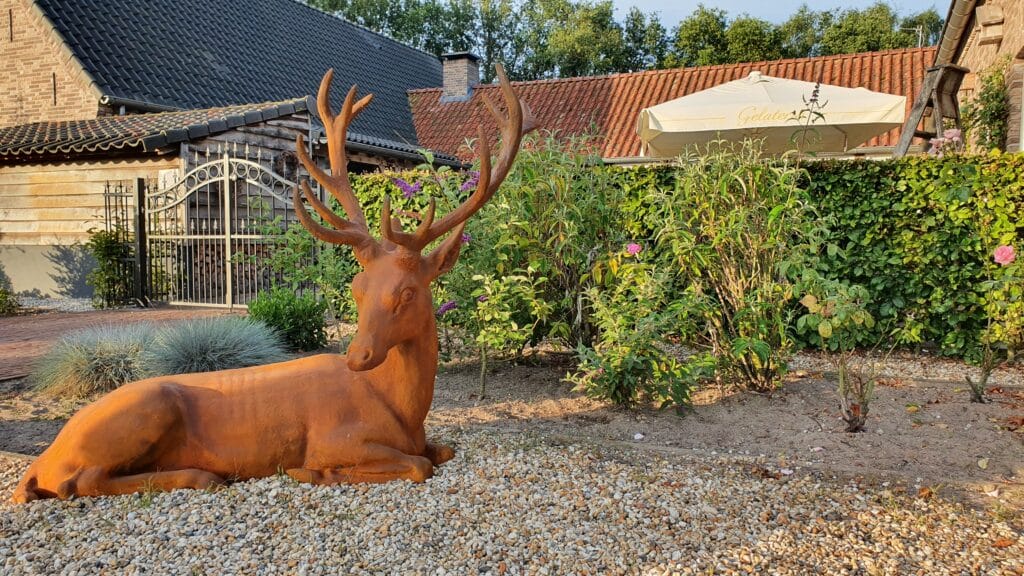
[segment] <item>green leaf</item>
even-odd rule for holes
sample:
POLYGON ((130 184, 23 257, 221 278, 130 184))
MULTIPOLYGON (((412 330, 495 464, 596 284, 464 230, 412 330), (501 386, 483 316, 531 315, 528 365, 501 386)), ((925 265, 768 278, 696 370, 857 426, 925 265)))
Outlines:
POLYGON ((827 339, 831 337, 833 333, 833 328, 831 322, 828 320, 823 320, 818 326, 818 333, 823 339, 827 339))

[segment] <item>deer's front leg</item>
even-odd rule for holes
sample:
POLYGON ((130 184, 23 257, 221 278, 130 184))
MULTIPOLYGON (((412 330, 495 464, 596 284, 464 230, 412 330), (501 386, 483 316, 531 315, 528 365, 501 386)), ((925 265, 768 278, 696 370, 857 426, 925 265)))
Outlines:
POLYGON ((442 444, 437 444, 427 441, 423 456, 429 459, 435 466, 440 465, 452 459, 455 454, 454 450, 449 446, 442 444))
POLYGON ((377 444, 371 444, 363 446, 363 460, 358 464, 347 466, 311 467, 307 462, 307 467, 290 469, 285 472, 296 481, 325 485, 331 485, 341 483, 380 483, 403 479, 421 483, 433 475, 433 465, 427 457, 409 455, 388 446, 377 444))

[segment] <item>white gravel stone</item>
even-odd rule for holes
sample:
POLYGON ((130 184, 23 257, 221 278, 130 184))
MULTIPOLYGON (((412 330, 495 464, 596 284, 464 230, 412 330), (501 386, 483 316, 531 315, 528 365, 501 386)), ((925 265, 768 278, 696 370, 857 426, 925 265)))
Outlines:
POLYGON ((22 307, 27 308, 37 308, 65 312, 82 312, 94 310, 91 300, 87 298, 40 298, 19 296, 18 299, 22 307))
MULTIPOLYGON (((1012 526, 991 516, 939 498, 917 499, 886 489, 797 472, 783 480, 757 473, 765 460, 680 460, 607 446, 551 445, 542 437, 436 428, 431 435, 454 444, 458 455, 427 482, 323 487, 299 484, 283 476, 238 483, 216 491, 180 491, 67 501, 46 500, 19 506, 0 504, 0 565, 2 574, 496 574, 1016 574, 1023 570, 1024 542, 1012 526)), ((0 497, 6 501, 28 461, 0 455, 0 497)))

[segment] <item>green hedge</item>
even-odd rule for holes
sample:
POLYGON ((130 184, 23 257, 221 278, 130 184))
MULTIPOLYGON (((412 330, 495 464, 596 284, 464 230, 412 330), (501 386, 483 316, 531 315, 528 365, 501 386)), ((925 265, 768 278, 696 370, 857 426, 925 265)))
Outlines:
MULTIPOLYGON (((944 354, 959 356, 968 353, 977 334, 985 325, 983 280, 986 269, 992 267, 992 249, 1001 244, 1020 245, 1024 234, 1024 154, 995 154, 983 156, 910 157, 896 160, 828 161, 805 163, 806 179, 802 185, 822 216, 831 220, 829 242, 844 250, 822 254, 820 273, 827 277, 868 287, 873 301, 869 312, 880 320, 876 330, 885 328, 885 320, 898 317, 911 322, 923 340, 937 345, 944 354)), ((654 189, 673 189, 674 168, 667 166, 621 169, 622 184, 630 193, 628 221, 637 236, 657 236, 656 208, 644 201, 654 189)))
POLYGON ((872 314, 881 319, 901 316, 915 322, 924 341, 936 343, 944 354, 961 355, 968 353, 977 334, 985 325, 983 280, 992 264, 992 249, 1001 244, 1019 245, 1024 233, 1024 154, 996 154, 987 156, 916 157, 884 161, 834 161, 809 164, 807 190, 824 215, 834 216, 831 240, 844 249, 843 257, 824 257, 824 275, 868 287, 873 299, 872 314))
MULTIPOLYGON (((987 156, 916 157, 879 161, 826 161, 805 163, 807 177, 803 186, 821 215, 831 220, 829 242, 843 250, 822 254, 819 273, 831 278, 865 286, 873 297, 869 312, 879 320, 879 331, 891 317, 911 322, 923 341, 935 343, 945 355, 966 355, 985 323, 981 282, 991 264, 991 250, 999 244, 1020 245, 1024 234, 1024 154, 994 154, 987 156)), ((353 186, 364 207, 371 229, 379 229, 381 190, 389 190, 396 210, 422 210, 430 196, 438 197, 438 213, 449 211, 460 199, 457 190, 465 176, 451 173, 429 174, 422 171, 396 174, 375 174, 353 177, 353 186), (424 190, 405 200, 392 178, 420 182, 424 190)), ((658 238, 662 207, 657 205, 655 190, 686 194, 675 181, 676 168, 669 166, 599 169, 614 171, 624 193, 619 216, 620 234, 638 241, 658 238)), ((402 217, 411 228, 415 221, 402 217)))

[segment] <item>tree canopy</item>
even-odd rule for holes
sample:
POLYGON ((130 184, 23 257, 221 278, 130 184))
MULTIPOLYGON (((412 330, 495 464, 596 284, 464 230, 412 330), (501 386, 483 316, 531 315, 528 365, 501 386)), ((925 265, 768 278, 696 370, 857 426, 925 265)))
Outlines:
POLYGON ((893 6, 880 1, 863 9, 815 10, 805 4, 779 25, 744 14, 732 17, 723 10, 701 4, 672 30, 666 29, 656 13, 646 13, 633 7, 618 21, 612 0, 308 0, 311 5, 438 56, 449 52, 472 51, 481 57, 483 81, 492 81, 495 62, 503 62, 511 78, 519 80, 590 75, 674 67, 746 62, 870 51, 936 44, 944 22, 934 8, 902 17, 893 6))

